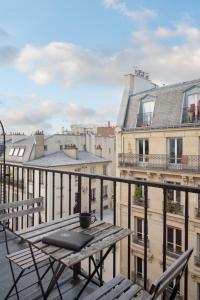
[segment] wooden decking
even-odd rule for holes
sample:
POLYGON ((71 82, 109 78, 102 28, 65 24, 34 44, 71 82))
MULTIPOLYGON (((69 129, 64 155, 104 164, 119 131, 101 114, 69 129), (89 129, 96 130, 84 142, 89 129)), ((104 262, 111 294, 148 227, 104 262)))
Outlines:
MULTIPOLYGON (((9 266, 8 259, 6 259, 6 252, 5 247, 4 236, 0 231, 0 300, 3 300, 10 287, 12 283, 11 271, 9 266)), ((72 278, 72 271, 68 269, 63 275, 59 281, 60 288, 63 295, 63 299, 69 300, 74 298, 78 291, 83 285, 85 281, 81 276, 79 280, 75 281, 72 278)), ((32 300, 37 299, 41 299, 40 290, 37 285, 33 285, 33 286, 26 290, 21 293, 20 300, 24 300, 27 299, 32 300)), ((13 239, 14 237, 12 234, 8 233, 9 239, 11 239, 10 244, 11 252, 14 252, 18 250, 22 249, 26 247, 23 243, 19 243, 17 239, 13 239)), ((36 276, 32 273, 21 279, 19 285, 20 289, 24 289, 27 283, 32 283, 36 281, 36 276)), ((97 286, 91 283, 84 292, 80 299, 83 299, 87 295, 97 289, 97 286)), ((54 299, 58 300, 59 298, 56 288, 49 299, 54 299)), ((16 274, 19 273, 19 268, 15 269, 16 274)), ((16 296, 9 299, 16 300, 16 296)))

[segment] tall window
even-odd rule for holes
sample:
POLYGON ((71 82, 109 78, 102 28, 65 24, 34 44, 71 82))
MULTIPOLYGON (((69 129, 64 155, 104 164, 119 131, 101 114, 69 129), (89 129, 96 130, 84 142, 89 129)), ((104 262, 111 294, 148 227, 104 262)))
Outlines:
POLYGON ((139 161, 142 162, 146 162, 148 161, 149 147, 149 140, 147 139, 138 139, 137 142, 137 152, 139 156, 139 161))
MULTIPOLYGON (((135 234, 136 242, 138 243, 142 242, 143 244, 144 240, 144 220, 143 218, 135 217, 135 234)), ((148 235, 148 232, 147 233, 148 235)))
POLYGON ((170 138, 168 141, 168 150, 169 162, 175 164, 180 164, 182 160, 182 138, 170 138))
POLYGON ((138 125, 141 126, 147 126, 151 125, 153 116, 155 102, 153 101, 147 101, 143 100, 145 101, 141 101, 140 108, 140 112, 138 121, 138 125))
POLYGON ((143 262, 142 258, 136 256, 135 259, 135 264, 136 276, 138 279, 142 279, 144 276, 144 269, 143 262))
POLYGON ((91 200, 94 201, 96 200, 96 188, 92 188, 91 191, 91 200))
POLYGON ((172 252, 180 254, 182 249, 182 235, 181 230, 173 227, 167 227, 167 250, 170 252, 172 252))
POLYGON ((103 187, 103 196, 104 198, 108 197, 108 186, 106 185, 104 186, 103 187))
POLYGON ((197 256, 200 257, 200 235, 198 232, 197 237, 197 256))
POLYGON ((103 175, 105 175, 106 177, 107 173, 107 166, 105 165, 103 165, 103 175))

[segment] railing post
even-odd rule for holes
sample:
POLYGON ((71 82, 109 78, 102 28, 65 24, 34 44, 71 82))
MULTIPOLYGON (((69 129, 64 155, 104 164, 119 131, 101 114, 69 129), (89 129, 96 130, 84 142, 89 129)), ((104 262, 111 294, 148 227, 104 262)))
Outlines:
MULTIPOLYGON (((163 190, 163 273, 166 269, 166 256, 167 240, 167 231, 166 233, 167 229, 167 191, 165 187, 163 190)), ((167 299, 166 298, 166 295, 164 291, 163 296, 163 300, 167 299)))
POLYGON ((144 288, 146 291, 148 287, 147 286, 147 254, 148 232, 148 217, 147 213, 148 205, 148 190, 146 184, 144 187, 144 200, 145 204, 144 215, 144 288))
MULTIPOLYGON (((188 215, 189 209, 188 192, 185 192, 185 252, 188 248, 188 225, 189 213, 188 215)), ((187 300, 188 298, 188 265, 185 270, 184 277, 184 300, 187 300)))

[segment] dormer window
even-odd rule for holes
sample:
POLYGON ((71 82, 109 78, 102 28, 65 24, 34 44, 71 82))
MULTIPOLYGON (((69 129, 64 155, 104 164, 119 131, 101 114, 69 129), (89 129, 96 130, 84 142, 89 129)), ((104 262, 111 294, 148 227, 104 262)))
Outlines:
POLYGON ((152 122, 154 109, 155 103, 155 101, 154 100, 143 99, 140 103, 140 108, 137 121, 137 126, 150 126, 152 122))
POLYGON ((182 122, 185 123, 195 123, 200 122, 200 91, 197 91, 195 88, 195 91, 186 92, 185 98, 184 101, 183 111, 182 122))

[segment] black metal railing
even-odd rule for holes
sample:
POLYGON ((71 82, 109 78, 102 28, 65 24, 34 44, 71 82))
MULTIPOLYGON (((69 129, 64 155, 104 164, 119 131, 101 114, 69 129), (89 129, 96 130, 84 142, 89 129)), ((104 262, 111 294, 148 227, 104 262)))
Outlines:
POLYGON ((195 218, 200 219, 200 208, 195 208, 195 218))
POLYGON ((173 243, 169 242, 167 242, 167 255, 172 257, 175 258, 179 257, 183 252, 182 251, 182 246, 180 245, 174 245, 173 243))
POLYGON ((194 262, 195 266, 200 267, 200 254, 196 255, 198 256, 194 256, 194 262))
POLYGON ((176 202, 170 201, 168 199, 167 206, 167 212, 170 213, 179 215, 183 215, 184 206, 179 203, 180 202, 176 202))
MULTIPOLYGON (((6 202, 11 202, 28 198, 42 196, 44 197, 44 212, 40 221, 44 222, 85 210, 94 211, 94 205, 100 220, 104 220, 106 216, 104 208, 103 186, 109 182, 112 188, 109 189, 108 198, 109 196, 112 209, 112 215, 109 221, 116 225, 120 225, 134 230, 134 208, 132 205, 132 189, 138 185, 142 186, 144 195, 143 224, 143 274, 143 284, 145 289, 147 289, 148 281, 148 277, 150 273, 148 258, 148 238, 151 244, 151 228, 148 224, 148 218, 152 213, 148 215, 148 194, 149 188, 162 191, 163 196, 159 199, 163 203, 161 227, 162 233, 162 241, 159 242, 162 255, 162 264, 163 272, 167 268, 167 255, 181 254, 168 248, 167 233, 167 204, 168 190, 172 190, 181 191, 184 198, 184 230, 182 230, 182 251, 188 249, 189 207, 189 194, 193 193, 197 194, 200 193, 200 188, 196 187, 157 182, 142 180, 135 180, 116 177, 112 177, 83 173, 71 172, 24 166, 12 164, 6 164, 9 176, 6 182, 6 202), (99 194, 96 194, 96 199, 95 204, 92 200, 92 189, 94 185, 98 186, 99 194), (123 210, 125 217, 123 223, 119 223, 118 215, 121 213, 120 204, 123 201, 123 210), (124 187, 127 193, 117 194, 118 191, 123 190, 124 187), (16 186, 15 182, 23 184, 16 186), (32 175, 30 179, 30 172, 32 175)), ((133 258, 132 252, 134 246, 131 239, 129 235, 123 249, 123 261, 126 256, 126 274, 129 279, 134 270, 132 262, 133 258)), ((15 224, 10 224, 17 229, 24 229, 27 225, 27 219, 24 217, 19 217, 15 224)), ((116 247, 114 248, 112 260, 112 276, 116 275, 117 264, 116 253, 116 247)), ((186 267, 184 281, 184 289, 183 293, 186 300, 188 293, 188 270, 186 267)), ((31 220, 33 226, 39 221, 33 216, 31 220)), ((89 270, 91 267, 91 263, 89 263, 89 270)), ((103 274, 102 269, 99 274, 103 274)))
POLYGON ((137 127, 148 126, 150 126, 152 122, 153 117, 153 113, 151 112, 147 112, 149 113, 139 113, 137 116, 137 127))
POLYGON ((188 107, 184 107, 182 113, 182 123, 199 123, 200 121, 200 106, 195 104, 188 107))
POLYGON ((118 163, 119 167, 134 167, 146 169, 170 170, 173 171, 181 171, 183 170, 193 172, 199 172, 200 170, 200 156, 198 155, 183 155, 180 157, 172 157, 168 155, 158 154, 154 154, 142 155, 130 153, 120 153, 118 156, 118 163))

